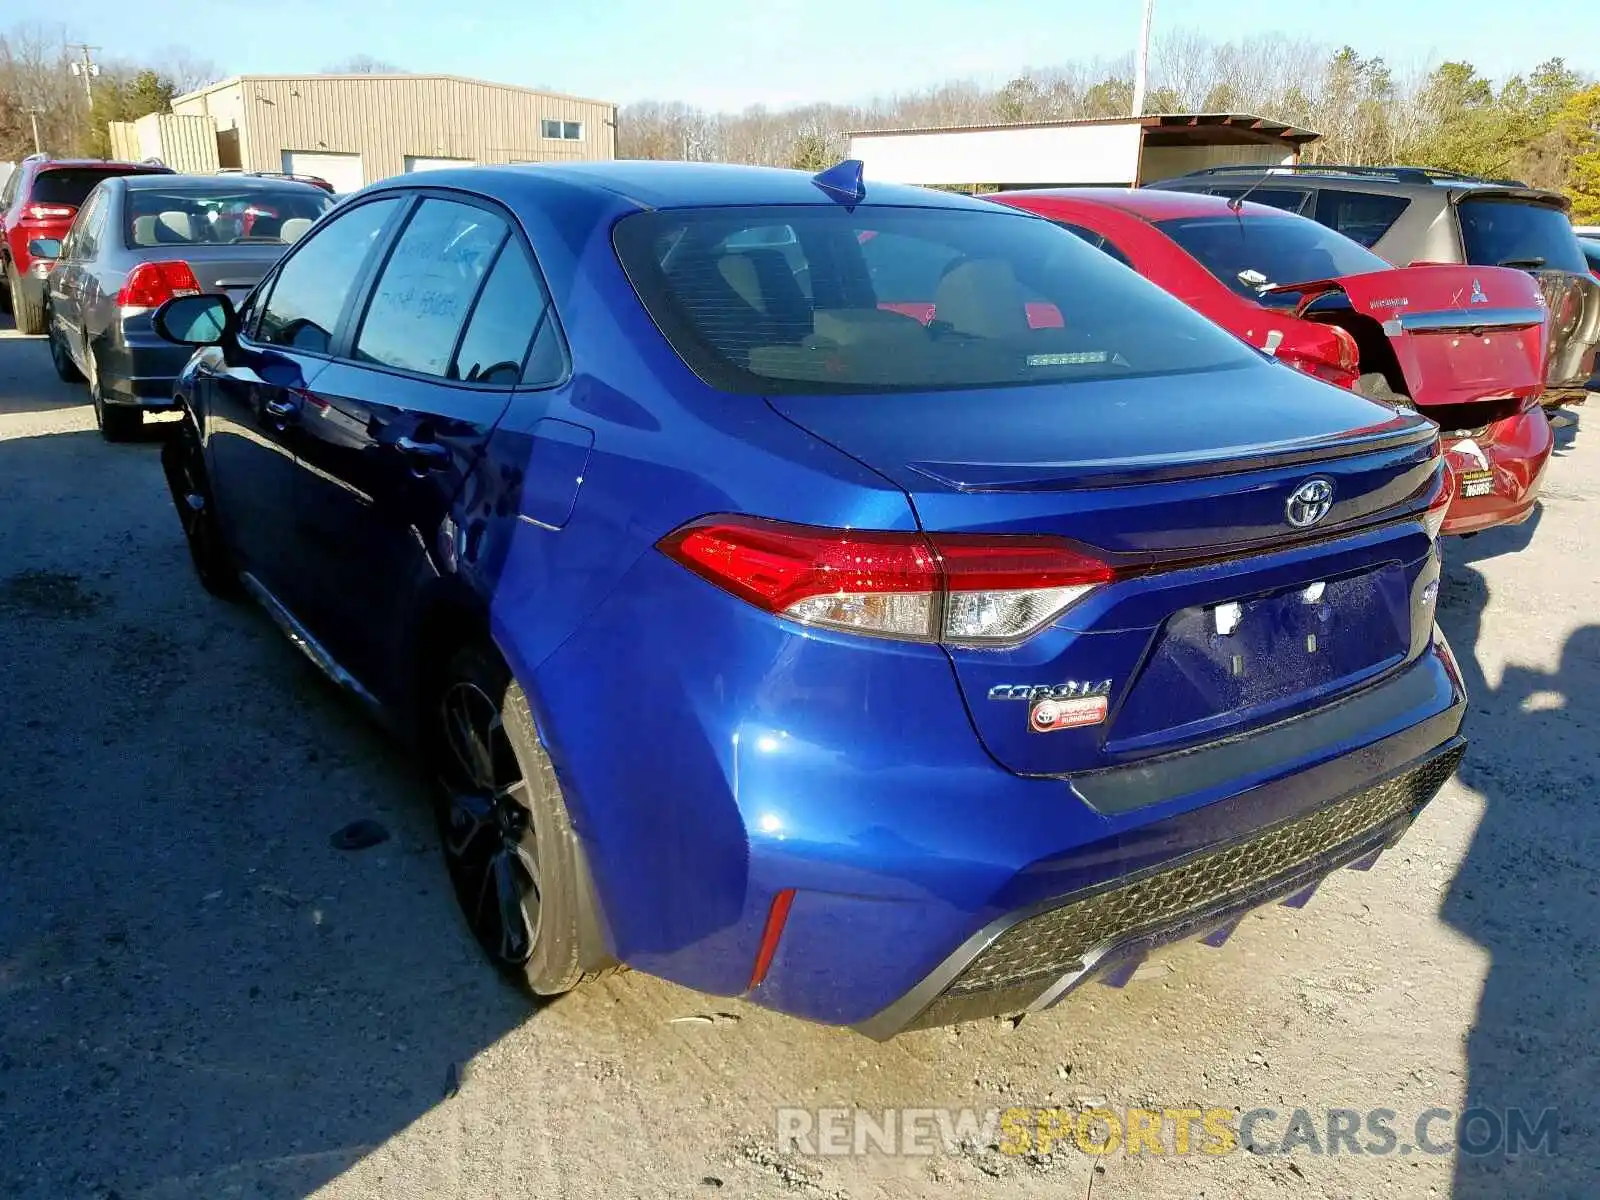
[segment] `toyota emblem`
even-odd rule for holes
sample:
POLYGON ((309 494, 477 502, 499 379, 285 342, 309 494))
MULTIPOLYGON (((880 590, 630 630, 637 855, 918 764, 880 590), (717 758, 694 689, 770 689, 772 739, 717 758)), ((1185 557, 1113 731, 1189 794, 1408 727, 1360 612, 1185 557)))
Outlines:
POLYGON ((1322 520, 1331 509, 1333 501, 1333 484, 1325 478, 1314 478, 1301 483, 1291 494, 1286 504, 1286 517, 1292 527, 1299 529, 1309 528, 1322 520))

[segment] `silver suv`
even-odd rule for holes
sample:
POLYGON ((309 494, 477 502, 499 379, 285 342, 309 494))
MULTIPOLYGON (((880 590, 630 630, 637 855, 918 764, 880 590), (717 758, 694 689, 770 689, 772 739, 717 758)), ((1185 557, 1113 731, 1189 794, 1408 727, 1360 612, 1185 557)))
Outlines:
POLYGON ((1551 314, 1551 346, 1546 375, 1546 406, 1579 401, 1595 368, 1596 343, 1600 341, 1600 283, 1591 271, 1569 220, 1569 201, 1559 193, 1529 187, 1516 180, 1490 180, 1427 168, 1317 165, 1285 167, 1229 166, 1209 168, 1147 186, 1169 190, 1240 196, 1308 216, 1354 239, 1396 265, 1430 262, 1523 268, 1538 278, 1551 314))

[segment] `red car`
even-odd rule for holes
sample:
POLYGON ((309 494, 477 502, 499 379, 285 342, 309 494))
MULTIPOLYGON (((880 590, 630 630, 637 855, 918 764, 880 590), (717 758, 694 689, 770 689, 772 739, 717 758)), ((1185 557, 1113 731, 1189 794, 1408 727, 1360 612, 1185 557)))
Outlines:
POLYGON ((1456 491, 1443 531, 1464 535, 1531 516, 1554 440, 1540 403, 1548 344, 1547 312, 1536 281, 1525 272, 1507 268, 1431 265, 1397 268, 1333 229, 1276 208, 1209 195, 1148 190, 1077 189, 998 194, 990 199, 1045 216, 1105 251, 1258 348, 1328 382, 1416 408, 1439 424, 1456 491))
POLYGON ((39 154, 23 160, 0 192, 0 276, 19 332, 36 335, 45 332, 45 279, 48 263, 35 264, 28 245, 36 239, 64 240, 83 202, 96 185, 109 176, 140 173, 172 173, 171 169, 159 164, 70 159, 54 159, 39 154))

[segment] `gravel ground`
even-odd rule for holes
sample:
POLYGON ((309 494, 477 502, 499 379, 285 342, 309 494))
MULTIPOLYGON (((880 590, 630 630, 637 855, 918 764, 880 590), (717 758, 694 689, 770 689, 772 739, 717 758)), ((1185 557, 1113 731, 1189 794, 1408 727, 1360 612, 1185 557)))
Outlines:
POLYGON ((252 609, 215 603, 195 583, 160 478, 156 441, 113 447, 99 440, 82 389, 56 383, 43 342, 0 330, 0 834, 0 1197, 39 1200, 259 1197, 1082 1197, 1572 1197, 1596 1195, 1600 1038, 1600 810, 1596 806, 1600 548, 1589 525, 1600 446, 1565 427, 1538 522, 1449 545, 1441 615, 1473 689, 1468 762, 1401 844, 1368 873, 1340 872, 1305 909, 1256 914, 1224 948, 1177 947, 1122 991, 1091 986, 1039 1018, 912 1034, 883 1045, 626 973, 537 1011, 486 968, 454 910, 423 796, 396 753, 252 609), (1277 1137, 1295 1108, 1395 1109, 1400 1129, 1429 1106, 1559 1109, 1557 1153, 1471 1162, 1452 1155, 1165 1155, 1003 1154, 983 1145, 925 1156, 802 1157, 779 1149, 778 1107, 1096 1107, 1278 1109, 1277 1137), (329 835, 362 817, 381 822, 390 839, 358 853, 333 848, 329 835))

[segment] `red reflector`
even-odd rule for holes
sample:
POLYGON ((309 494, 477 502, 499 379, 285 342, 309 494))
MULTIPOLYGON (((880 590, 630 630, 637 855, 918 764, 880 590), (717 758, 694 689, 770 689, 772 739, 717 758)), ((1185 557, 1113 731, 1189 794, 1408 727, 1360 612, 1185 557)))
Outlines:
POLYGON ((796 889, 788 888, 777 893, 773 898, 748 987, 751 991, 765 979, 774 957, 796 894, 796 889))
POLYGON ((723 517, 690 524, 662 541, 662 549, 680 563, 721 587, 766 610, 777 614, 810 597, 832 594, 930 593, 936 589, 939 577, 932 553, 920 533, 838 530, 738 517, 723 517))
POLYGON ((141 262, 130 272, 117 296, 118 306, 128 307, 153 308, 174 297, 200 294, 201 288, 188 262, 182 261, 141 262))

